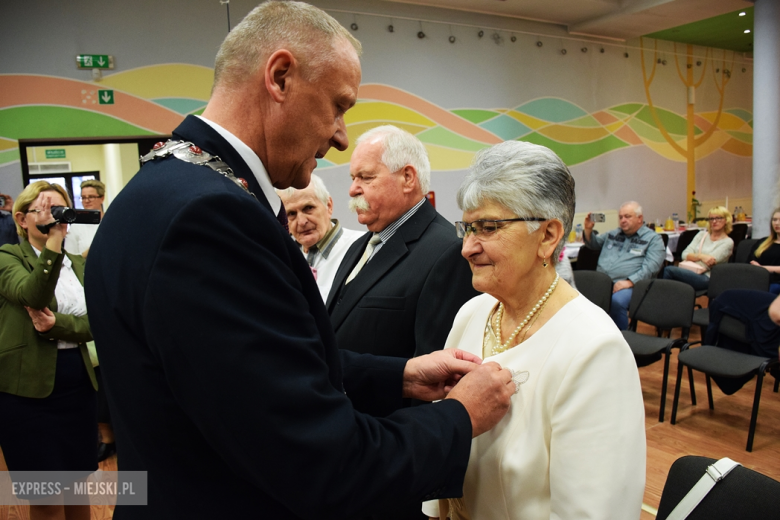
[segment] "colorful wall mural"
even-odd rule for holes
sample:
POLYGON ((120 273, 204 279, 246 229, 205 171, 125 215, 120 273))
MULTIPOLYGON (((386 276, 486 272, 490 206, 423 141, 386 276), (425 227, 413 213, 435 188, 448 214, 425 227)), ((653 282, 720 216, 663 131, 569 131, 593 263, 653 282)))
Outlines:
MULTIPOLYGON (((465 108, 448 110, 413 94, 389 85, 365 84, 360 87, 358 104, 345 116, 351 143, 367 129, 383 124, 395 124, 415 134, 426 144, 434 171, 465 170, 478 150, 505 140, 523 140, 551 147, 570 167, 625 147, 643 146, 672 161, 685 162, 663 136, 646 103, 628 103, 607 107, 591 113, 564 99, 548 97, 531 100, 515 107, 490 110, 465 108)), ((98 83, 40 75, 0 74, 0 165, 18 160, 17 140, 24 138, 167 134, 188 114, 200 114, 207 102, 213 77, 213 69, 185 64, 165 64, 107 75, 98 83), (106 90, 113 91, 113 104, 101 104, 100 93, 106 90)), ((713 137, 696 150, 696 159, 707 157, 718 149, 744 158, 752 155, 752 113, 740 108, 727 108, 716 121, 716 111, 695 114, 695 134, 700 135, 716 123, 713 137)), ((684 145, 686 137, 686 119, 683 115, 657 107, 660 120, 673 139, 684 145)), ((332 150, 319 164, 320 169, 347 164, 351 155, 351 148, 343 152, 332 150)))
MULTIPOLYGON (((750 198, 752 191, 752 64, 741 57, 704 48, 684 49, 664 41, 584 42, 560 39, 566 30, 549 24, 374 0, 312 0, 348 28, 358 18, 359 30, 351 30, 363 45, 363 75, 358 104, 346 114, 350 142, 368 128, 389 123, 409 129, 426 144, 433 168, 431 184, 436 193, 437 208, 450 221, 461 217, 454 196, 476 151, 506 139, 520 139, 549 146, 570 166, 577 184, 577 211, 616 209, 622 201, 639 198, 652 219, 685 212, 690 200, 690 168, 694 165, 697 197, 704 202, 750 198), (504 38, 478 38, 477 30, 483 24, 504 38), (686 102, 689 84, 695 87, 696 106, 690 114, 686 102), (687 149, 694 133, 694 157, 679 151, 687 149), (729 85, 717 74, 730 69, 729 85), (422 22, 426 38, 417 37, 422 22), (395 32, 386 30, 392 18, 395 32)), ((169 134, 187 114, 200 114, 210 96, 215 52, 227 31, 224 6, 207 0, 171 0, 163 5, 153 0, 133 0, 101 9, 84 0, 60 3, 33 0, 9 4, 1 38, 13 52, 0 53, 0 192, 14 194, 23 188, 16 140, 25 138, 169 134), (92 70, 78 70, 73 57, 84 52, 112 55, 116 66, 94 82, 92 70), (176 24, 167 17, 138 18, 137 12, 175 13, 176 24)), ((334 197, 335 215, 349 227, 359 227, 348 207, 350 150, 329 152, 317 168, 334 197)), ((230 5, 234 25, 257 1, 237 0, 230 5)))

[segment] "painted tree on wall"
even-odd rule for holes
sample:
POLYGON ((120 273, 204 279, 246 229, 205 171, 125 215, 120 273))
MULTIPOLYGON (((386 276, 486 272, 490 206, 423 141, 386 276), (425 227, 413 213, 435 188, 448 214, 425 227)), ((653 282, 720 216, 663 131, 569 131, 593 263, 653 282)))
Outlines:
MULTIPOLYGON (((715 57, 709 58, 713 53, 708 47, 699 79, 694 78, 694 63, 693 44, 686 44, 685 61, 685 70, 682 69, 680 55, 677 51, 677 43, 674 44, 674 50, 675 62, 678 74, 687 91, 686 133, 685 146, 673 138, 665 127, 655 108, 650 91, 650 87, 654 79, 658 63, 662 61, 658 56, 657 40, 654 40, 652 63, 652 68, 648 74, 645 57, 644 39, 640 37, 640 46, 644 87, 650 111, 659 130, 670 146, 687 161, 687 173, 686 196, 690 202, 695 188, 696 148, 704 144, 713 134, 717 128, 722 114, 726 86, 730 79, 734 61, 734 52, 727 69, 726 51, 724 50, 719 66, 715 66, 715 57), (701 135, 696 136, 695 113, 695 91, 702 83, 707 73, 708 66, 711 59, 714 63, 710 66, 714 83, 719 95, 718 109, 714 121, 701 135)), ((689 215, 693 215, 695 211, 691 204, 689 208, 689 215)))

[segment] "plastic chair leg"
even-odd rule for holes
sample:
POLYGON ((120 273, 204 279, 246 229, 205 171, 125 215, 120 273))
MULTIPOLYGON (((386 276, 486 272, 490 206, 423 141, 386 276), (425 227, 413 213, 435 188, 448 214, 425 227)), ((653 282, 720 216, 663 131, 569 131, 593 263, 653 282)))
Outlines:
POLYGON ((714 405, 713 401, 711 384, 711 380, 710 376, 706 373, 706 382, 708 397, 709 408, 710 410, 714 410, 714 405))
POLYGON ((673 401, 673 405, 671 417, 671 421, 670 421, 672 425, 676 424, 676 417, 678 405, 682 376, 683 368, 683 364, 678 361, 678 368, 675 389, 673 401))
POLYGON ((780 379, 775 379, 774 387, 773 389, 774 393, 778 393, 778 390, 780 386, 780 379))
POLYGON ((667 382, 669 369, 670 359, 670 350, 667 350, 665 354, 664 365, 664 369, 662 385, 661 399, 659 415, 659 422, 664 422, 665 406, 666 397, 667 391, 667 382))
POLYGON ((757 417, 760 399, 763 380, 764 373, 760 370, 757 376, 756 388, 753 407, 749 429, 746 451, 752 452, 753 443, 756 425, 757 421, 757 417))
POLYGON ((694 384, 693 371, 691 367, 688 367, 689 384, 691 397, 692 406, 694 406, 698 403, 696 403, 695 389, 694 384))

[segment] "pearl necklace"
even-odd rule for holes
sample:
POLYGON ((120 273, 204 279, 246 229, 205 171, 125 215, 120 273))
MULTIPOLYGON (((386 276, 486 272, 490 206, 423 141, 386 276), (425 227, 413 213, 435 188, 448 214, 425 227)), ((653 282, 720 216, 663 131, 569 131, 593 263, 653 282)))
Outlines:
POLYGON ((510 336, 504 344, 500 344, 501 338, 501 329, 500 325, 504 311, 504 304, 500 302, 496 315, 495 334, 499 343, 493 347, 492 352, 493 355, 503 352, 513 346, 513 341, 519 333, 529 322, 534 316, 538 312, 544 307, 547 301, 557 286, 559 280, 559 276, 556 272, 556 277, 548 289, 537 303, 510 336))

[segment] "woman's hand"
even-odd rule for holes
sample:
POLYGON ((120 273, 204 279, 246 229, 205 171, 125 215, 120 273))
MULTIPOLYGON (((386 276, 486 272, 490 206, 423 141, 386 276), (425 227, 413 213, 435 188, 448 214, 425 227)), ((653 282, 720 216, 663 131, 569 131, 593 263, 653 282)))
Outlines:
MULTIPOLYGON (((67 224, 63 223, 55 225, 50 228, 47 235, 46 248, 56 253, 62 253, 62 243, 66 234, 68 229, 67 224)), ((46 225, 51 223, 55 220, 51 214, 51 197, 50 192, 43 191, 39 194, 38 201, 39 210, 36 214, 36 225, 46 225)))
POLYGON ((710 255, 704 254, 699 254, 699 260, 701 261, 710 267, 710 268, 714 266, 717 262, 716 258, 710 255))
POLYGON ((56 322, 56 318, 50 309, 46 308, 39 310, 24 306, 30 316, 36 331, 43 333, 47 332, 53 328, 56 322))
POLYGON ((753 265, 764 268, 765 269, 771 273, 775 273, 779 271, 779 270, 773 267, 777 267, 775 266, 768 266, 762 265, 756 261, 754 260, 749 263, 753 265))

